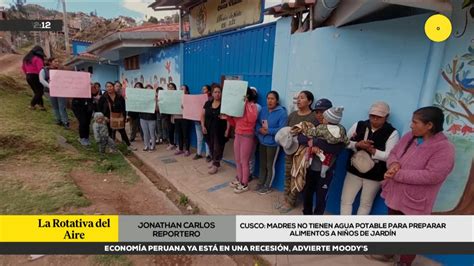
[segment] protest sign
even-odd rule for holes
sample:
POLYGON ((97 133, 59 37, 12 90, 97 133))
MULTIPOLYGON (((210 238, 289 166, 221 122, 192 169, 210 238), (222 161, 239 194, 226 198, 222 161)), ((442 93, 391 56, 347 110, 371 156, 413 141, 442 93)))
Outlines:
POLYGON ((199 95, 184 95, 183 98, 183 118, 196 121, 200 121, 203 108, 204 104, 208 101, 208 96, 205 94, 201 94, 199 95))
POLYGON ((222 96, 222 100, 221 113, 224 114, 235 117, 242 117, 244 112, 245 98, 247 90, 248 85, 248 81, 234 80, 224 80, 224 86, 222 96))
POLYGON ((160 112, 160 113, 165 114, 182 114, 182 100, 184 92, 181 90, 160 90, 159 93, 158 97, 158 101, 160 112))
POLYGON ((54 70, 49 71, 50 75, 50 79, 49 83, 50 89, 50 96, 54 97, 77 98, 91 98, 91 86, 90 84, 91 80, 89 72, 78 72, 74 71, 54 70))
POLYGON ((155 113, 156 103, 155 97, 156 93, 155 90, 131 88, 127 90, 126 101, 126 109, 127 111, 147 113, 155 113))

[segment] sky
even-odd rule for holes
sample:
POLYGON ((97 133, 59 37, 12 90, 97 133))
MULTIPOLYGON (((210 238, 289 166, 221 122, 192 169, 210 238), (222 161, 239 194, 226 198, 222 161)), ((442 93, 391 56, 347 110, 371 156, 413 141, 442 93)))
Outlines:
MULTIPOLYGON (((89 13, 96 10, 98 15, 107 18, 113 18, 121 15, 131 17, 138 21, 146 19, 147 17, 154 16, 158 18, 164 17, 173 13, 172 11, 166 11, 156 12, 147 6, 155 1, 151 0, 66 0, 66 5, 68 12, 77 12, 81 11, 85 13, 89 13)), ((27 4, 38 4, 48 9, 52 9, 62 11, 62 7, 58 4, 60 0, 27 0, 27 4)), ((265 0, 265 7, 272 6, 281 3, 281 0, 265 0)), ((0 0, 0 6, 8 7, 12 0, 0 0)))

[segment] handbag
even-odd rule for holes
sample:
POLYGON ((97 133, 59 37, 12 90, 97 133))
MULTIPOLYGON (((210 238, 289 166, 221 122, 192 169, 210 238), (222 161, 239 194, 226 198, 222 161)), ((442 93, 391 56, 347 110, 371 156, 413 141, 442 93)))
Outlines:
POLYGON ((117 130, 124 129, 125 127, 125 120, 122 112, 112 112, 110 101, 107 100, 108 102, 110 113, 110 125, 111 129, 117 130))
MULTIPOLYGON (((374 167, 375 163, 371 157, 369 153, 364 150, 360 150, 353 154, 351 158, 351 165, 355 168, 361 173, 366 173, 368 172, 374 167)), ((369 130, 367 127, 365 133, 364 137, 364 141, 368 139, 369 130)))

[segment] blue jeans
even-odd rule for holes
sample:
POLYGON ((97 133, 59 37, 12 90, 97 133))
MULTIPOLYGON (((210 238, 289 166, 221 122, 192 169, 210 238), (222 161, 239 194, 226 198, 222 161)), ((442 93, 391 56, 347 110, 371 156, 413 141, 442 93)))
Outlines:
POLYGON ((67 102, 67 98, 57 97, 51 97, 50 95, 50 101, 52 106, 53 112, 58 123, 59 122, 60 122, 64 125, 68 124, 69 123, 68 119, 68 115, 66 109, 67 102))
POLYGON ((145 148, 149 148, 154 149, 155 147, 155 143, 156 139, 155 135, 156 125, 156 120, 148 120, 140 119, 140 123, 143 131, 143 135, 144 139, 143 141, 145 148))
POLYGON ((204 144, 206 153, 206 157, 210 155, 210 152, 209 147, 207 143, 205 143, 203 134, 202 129, 201 123, 196 121, 195 123, 195 127, 197 139, 197 153, 198 155, 202 155, 203 148, 203 144, 204 144))

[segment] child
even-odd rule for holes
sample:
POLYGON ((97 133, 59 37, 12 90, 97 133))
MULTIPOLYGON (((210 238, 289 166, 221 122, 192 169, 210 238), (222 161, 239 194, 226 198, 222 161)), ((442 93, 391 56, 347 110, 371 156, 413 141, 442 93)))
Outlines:
POLYGON ((99 146, 99 152, 104 154, 108 145, 110 149, 114 154, 116 151, 116 149, 114 141, 109 137, 108 133, 108 129, 106 123, 106 119, 108 119, 104 117, 103 113, 99 112, 95 112, 94 115, 93 131, 95 139, 99 146))
MULTIPOLYGON (((326 141, 327 143, 332 144, 344 143, 346 146, 349 144, 349 140, 346 134, 345 128, 339 124, 342 118, 343 107, 333 107, 323 112, 323 123, 314 128, 307 131, 307 136, 318 138, 326 141)), ((332 154, 325 153, 320 151, 317 155, 322 162, 321 173, 321 177, 324 178, 326 177, 326 173, 330 166, 333 158, 332 154)), ((309 144, 312 146, 312 140, 309 144)))

